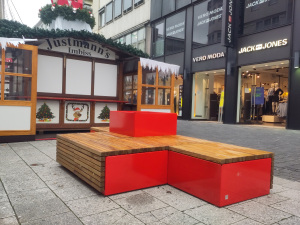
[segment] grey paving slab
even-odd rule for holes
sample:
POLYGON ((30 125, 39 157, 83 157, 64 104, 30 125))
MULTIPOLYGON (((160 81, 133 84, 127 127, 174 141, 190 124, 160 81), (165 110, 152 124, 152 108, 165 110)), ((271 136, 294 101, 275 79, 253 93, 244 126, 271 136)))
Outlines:
POLYGON ((278 194, 271 194, 257 198, 253 199, 252 200, 261 204, 268 205, 274 204, 280 202, 288 200, 288 198, 280 195, 278 194))
POLYGON ((19 224, 15 216, 11 217, 3 218, 1 219, 0 217, 0 224, 3 225, 19 225, 19 224))
POLYGON ((69 210, 63 202, 59 199, 47 188, 41 189, 34 190, 15 193, 9 195, 11 201, 16 213, 18 218, 21 223, 27 222, 60 214, 64 212, 68 212, 69 210))
POLYGON ((69 201, 73 200, 87 197, 100 194, 94 189, 93 189, 87 185, 76 185, 78 186, 69 187, 65 187, 58 189, 52 191, 61 199, 66 202, 69 201))
POLYGON ((40 151, 49 157, 54 160, 56 160, 56 146, 50 145, 52 146, 43 147, 39 148, 40 151))
POLYGON ((38 148, 46 147, 50 147, 53 146, 50 142, 46 141, 31 141, 33 142, 28 142, 28 144, 30 144, 35 147, 38 148))
POLYGON ((135 215, 155 210, 157 209, 166 207, 168 205, 147 193, 138 193, 140 194, 133 195, 129 197, 113 200, 123 208, 132 214, 135 215))
POLYGON ((99 225, 118 224, 128 224, 141 225, 145 223, 143 223, 133 216, 131 215, 123 209, 119 208, 120 209, 116 209, 85 217, 81 218, 82 222, 87 225, 99 225))
POLYGON ((126 193, 117 194, 109 196, 110 199, 114 200, 122 198, 127 198, 131 196, 133 196, 137 194, 141 194, 144 193, 144 190, 135 190, 137 191, 124 192, 126 193))
POLYGON ((5 187, 8 194, 22 191, 26 191, 30 190, 39 189, 46 187, 45 183, 41 180, 39 178, 35 179, 27 179, 23 177, 20 178, 22 179, 3 179, 3 183, 5 187))
POLYGON ((15 214, 9 202, 7 201, 5 202, 1 202, 0 207, 0 218, 4 218, 14 216, 15 214))
POLYGON ((60 178, 56 180, 52 180, 46 181, 45 182, 50 189, 54 191, 59 190, 65 188, 67 188, 79 186, 87 186, 86 183, 85 183, 78 178, 73 176, 68 176, 70 177, 60 178))
POLYGON ((29 173, 33 171, 27 166, 25 162, 21 161, 17 161, 17 162, 9 164, 0 164, 0 177, 13 175, 14 174, 18 174, 20 176, 25 173, 29 173))
POLYGON ((300 223, 300 217, 292 216, 294 217, 292 217, 285 219, 282 220, 277 223, 280 225, 299 225, 300 223))
POLYGON ((149 189, 145 189, 144 191, 160 200, 165 203, 181 211, 200 206, 207 204, 207 203, 203 201, 198 198, 194 197, 175 188, 168 185, 163 185, 165 186, 161 186, 149 189))
POLYGON ((234 205, 227 208, 229 209, 240 214, 245 216, 253 220, 260 222, 264 224, 272 224, 277 222, 283 219, 287 218, 291 216, 291 214, 276 209, 272 207, 268 206, 252 201, 248 202, 243 204, 244 203, 242 203, 238 205, 234 205))
POLYGON ((236 223, 233 224, 236 225, 261 225, 263 224, 256 221, 252 220, 248 218, 243 220, 242 220, 236 223))
POLYGON ((105 197, 101 195, 97 195, 95 196, 91 196, 86 198, 80 199, 75 200, 67 202, 66 203, 70 209, 74 212, 76 216, 81 217, 83 217, 103 212, 118 208, 120 208, 121 207, 107 197, 105 197))
POLYGON ((281 202, 279 202, 275 204, 271 205, 273 207, 280 210, 296 216, 300 217, 300 201, 299 197, 298 199, 289 200, 281 202))
POLYGON ((186 214, 185 214, 174 208, 169 206, 170 207, 163 208, 149 212, 136 215, 136 217, 146 224, 160 223, 165 224, 179 224, 177 225, 186 224, 195 224, 200 222, 186 214))
POLYGON ((201 223, 215 225, 226 225, 241 221, 241 220, 245 219, 245 217, 237 213, 236 213, 224 208, 219 208, 212 205, 206 205, 192 209, 186 210, 185 213, 194 218, 200 221, 201 223))
POLYGON ((21 224, 24 225, 81 225, 83 224, 73 213, 69 212, 61 214, 60 214, 49 217, 44 218, 28 222, 24 223, 21 224))
POLYGON ((300 191, 291 189, 281 192, 277 193, 280 195, 291 199, 300 199, 300 191))
POLYGON ((295 181, 290 181, 290 182, 282 184, 283 187, 286 187, 291 189, 300 191, 300 183, 295 181))
POLYGON ((36 167, 32 167, 32 168, 38 175, 43 181, 47 181, 56 180, 62 178, 64 178, 72 176, 70 172, 62 167, 63 166, 43 167, 45 166, 34 166, 36 167))
POLYGON ((5 202, 9 200, 8 199, 5 191, 3 185, 2 187, 2 183, 0 179, 0 204, 1 206, 1 202, 5 202))

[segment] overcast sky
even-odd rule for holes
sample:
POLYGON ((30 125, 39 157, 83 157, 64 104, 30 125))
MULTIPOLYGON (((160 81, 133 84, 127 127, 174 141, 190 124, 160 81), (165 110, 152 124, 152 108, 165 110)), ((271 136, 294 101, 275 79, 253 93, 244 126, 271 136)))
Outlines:
MULTIPOLYGON (((7 0, 13 2, 24 24, 29 25, 27 26, 32 27, 39 21, 38 12, 39 14, 39 9, 47 4, 51 4, 51 0, 7 0)), ((17 18, 19 17, 16 17, 17 21, 19 21, 17 18)), ((15 10, 13 9, 12 9, 13 11, 15 10)))

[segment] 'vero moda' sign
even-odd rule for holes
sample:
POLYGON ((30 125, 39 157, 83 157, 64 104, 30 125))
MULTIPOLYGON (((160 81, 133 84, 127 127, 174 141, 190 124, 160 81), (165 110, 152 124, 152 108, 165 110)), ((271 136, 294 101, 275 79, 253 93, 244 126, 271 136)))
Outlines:
POLYGON ((232 0, 223 0, 223 12, 222 31, 222 45, 229 47, 233 47, 233 22, 234 14, 233 16, 234 10, 234 1, 232 0))
POLYGON ((285 46, 288 44, 288 39, 281 39, 281 40, 266 42, 268 43, 263 43, 252 45, 246 47, 242 47, 239 51, 239 54, 252 52, 257 51, 269 49, 278 47, 285 46))
POLYGON ((99 44, 98 43, 81 40, 77 39, 69 38, 48 38, 43 40, 43 44, 39 45, 39 49, 43 49, 53 51, 66 53, 83 56, 99 58, 114 60, 115 60, 115 53, 99 44))
POLYGON ((214 53, 210 54, 197 57, 194 57, 193 60, 194 64, 196 62, 200 62, 209 60, 223 58, 225 57, 225 53, 223 52, 219 52, 221 53, 214 53))

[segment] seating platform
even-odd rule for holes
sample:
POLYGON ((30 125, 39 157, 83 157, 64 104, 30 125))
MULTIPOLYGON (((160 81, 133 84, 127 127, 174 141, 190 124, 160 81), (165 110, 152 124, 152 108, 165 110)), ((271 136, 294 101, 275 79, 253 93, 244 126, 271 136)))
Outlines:
POLYGON ((62 134, 57 136, 57 161, 63 166, 100 192, 106 195, 110 195, 159 185, 168 184, 220 207, 268 194, 272 185, 274 155, 270 152, 259 150, 177 135, 134 137, 111 132, 107 129, 92 133, 62 134))

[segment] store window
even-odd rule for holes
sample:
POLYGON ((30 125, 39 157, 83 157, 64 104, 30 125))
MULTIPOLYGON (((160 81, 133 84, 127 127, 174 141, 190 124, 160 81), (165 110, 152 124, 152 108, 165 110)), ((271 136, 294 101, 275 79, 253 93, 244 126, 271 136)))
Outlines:
POLYGON ((153 52, 153 56, 156 57, 164 55, 164 21, 163 21, 154 25, 153 32, 153 48, 152 46, 153 52))
POLYGON ((136 75, 126 75, 125 77, 124 75, 123 88, 123 99, 124 101, 128 101, 129 104, 137 104, 137 82, 138 76, 136 75))
POLYGON ((105 8, 103 8, 99 10, 99 26, 102 27, 105 25, 105 8))
POLYGON ((119 17, 122 13, 122 0, 115 0, 114 3, 114 18, 115 18, 119 17))
POLYGON ((112 3, 113 2, 109 3, 106 7, 105 22, 107 23, 111 21, 112 21, 113 17, 112 3))
POLYGON ((184 11, 177 14, 166 19, 166 53, 164 54, 171 54, 184 51, 185 35, 185 11, 184 11))
POLYGON ((194 7, 194 14, 193 37, 193 48, 201 47, 207 45, 218 43, 221 41, 222 20, 223 6, 223 0, 207 0, 202 2, 194 7))
POLYGON ((128 11, 132 10, 132 0, 124 0, 123 3, 124 6, 123 11, 125 13, 130 12, 128 11))
POLYGON ((287 24, 291 23, 292 19, 292 14, 293 0, 277 0, 261 1, 245 0, 244 11, 244 24, 242 34, 249 34, 266 30, 271 29, 287 24))

